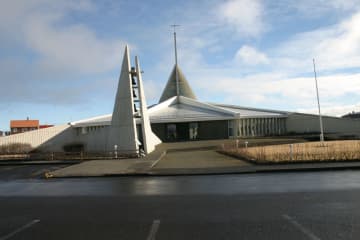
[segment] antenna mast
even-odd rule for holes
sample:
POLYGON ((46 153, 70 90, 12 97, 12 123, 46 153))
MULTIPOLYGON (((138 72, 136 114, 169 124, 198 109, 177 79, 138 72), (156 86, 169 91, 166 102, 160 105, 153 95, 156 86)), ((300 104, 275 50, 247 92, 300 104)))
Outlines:
POLYGON ((175 60, 175 69, 176 85, 176 93, 178 98, 180 94, 179 91, 179 85, 178 72, 178 68, 177 70, 178 66, 177 54, 177 50, 176 33, 176 27, 181 26, 179 25, 174 24, 170 26, 174 28, 174 44, 175 60))

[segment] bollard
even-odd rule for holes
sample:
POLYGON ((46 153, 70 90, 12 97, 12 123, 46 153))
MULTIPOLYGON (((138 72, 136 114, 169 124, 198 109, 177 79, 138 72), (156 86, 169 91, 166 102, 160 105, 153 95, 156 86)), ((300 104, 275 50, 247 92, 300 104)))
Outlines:
POLYGON ((114 152, 116 160, 118 157, 118 151, 117 153, 118 146, 116 145, 114 145, 114 152))
POLYGON ((293 158, 293 144, 289 144, 289 148, 290 160, 294 159, 293 158))
POLYGON ((245 141, 245 148, 248 148, 248 141, 245 141))
POLYGON ((237 138, 236 143, 236 148, 239 148, 239 140, 237 138))

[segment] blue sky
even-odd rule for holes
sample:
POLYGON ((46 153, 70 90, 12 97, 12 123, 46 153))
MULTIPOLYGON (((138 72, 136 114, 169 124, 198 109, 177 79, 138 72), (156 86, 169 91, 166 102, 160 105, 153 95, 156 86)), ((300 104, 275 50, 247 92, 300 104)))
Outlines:
POLYGON ((360 0, 300 0, 296 1, 282 0, 277 1, 265 0, 131 1, 51 0, 3 0, 0 12, 0 130, 7 130, 11 119, 37 118, 44 124, 59 124, 112 112, 124 46, 129 43, 132 56, 139 55, 144 75, 145 92, 149 104, 157 103, 174 63, 173 44, 171 24, 180 24, 178 31, 179 63, 199 100, 233 104, 244 106, 316 113, 316 98, 314 84, 312 59, 316 58, 322 108, 325 114, 338 116, 360 108, 360 0))

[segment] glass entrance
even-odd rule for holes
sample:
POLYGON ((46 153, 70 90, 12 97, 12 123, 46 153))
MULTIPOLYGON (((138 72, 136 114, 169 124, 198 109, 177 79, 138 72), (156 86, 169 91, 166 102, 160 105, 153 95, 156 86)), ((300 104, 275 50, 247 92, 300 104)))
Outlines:
POLYGON ((196 140, 198 137, 198 123, 196 122, 191 122, 193 123, 189 123, 189 139, 192 140, 196 140))
POLYGON ((175 141, 177 139, 177 135, 176 124, 167 124, 167 139, 171 141, 175 141))

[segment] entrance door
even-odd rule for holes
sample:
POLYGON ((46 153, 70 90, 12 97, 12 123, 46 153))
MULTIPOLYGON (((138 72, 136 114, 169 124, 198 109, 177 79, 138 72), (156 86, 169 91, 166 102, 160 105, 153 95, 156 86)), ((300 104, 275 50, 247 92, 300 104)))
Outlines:
POLYGON ((165 125, 167 126, 167 140, 171 141, 175 141, 177 139, 177 135, 176 124, 169 124, 165 125))
POLYGON ((191 122, 193 123, 189 123, 189 139, 192 140, 196 140, 198 137, 198 123, 196 122, 191 122))

